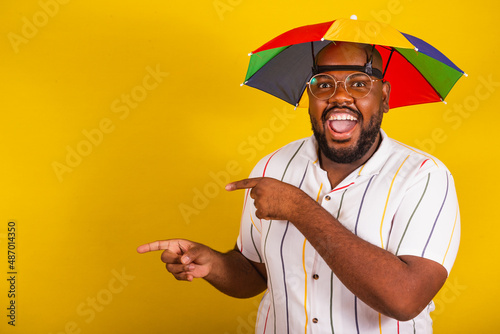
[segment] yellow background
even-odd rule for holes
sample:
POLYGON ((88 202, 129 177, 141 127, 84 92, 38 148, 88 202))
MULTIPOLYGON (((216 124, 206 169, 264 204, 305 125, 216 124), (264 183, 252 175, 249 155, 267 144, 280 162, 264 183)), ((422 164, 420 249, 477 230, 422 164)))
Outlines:
POLYGON ((0 278, 0 333, 251 333, 258 299, 236 300, 221 294, 202 281, 178 282, 165 271, 159 253, 140 255, 134 250, 141 243, 180 236, 208 244, 222 251, 232 248, 237 236, 243 193, 225 193, 213 178, 243 179, 260 157, 295 139, 311 135, 306 109, 297 109, 252 88, 240 87, 248 62, 248 53, 273 37, 293 27, 357 15, 359 19, 384 21, 437 47, 470 75, 460 80, 447 99, 447 105, 441 103, 391 110, 382 125, 389 135, 408 144, 424 148, 446 163, 455 178, 461 204, 462 242, 457 261, 447 284, 436 298, 435 333, 498 333, 497 300, 500 296, 499 286, 498 195, 498 136, 500 88, 498 10, 493 0, 449 3, 431 0, 331 1, 207 0, 203 1, 59 0, 0 1, 0 174, 0 278), (17 315, 15 327, 7 325, 7 222, 17 223, 17 315), (67 158, 72 150, 80 150, 80 160, 74 156, 67 158), (160 73, 155 82, 148 73, 155 70, 160 73), (181 210, 190 207, 190 214, 182 216, 181 210), (68 167, 56 173, 54 165, 68 167), (136 98, 125 105, 127 96, 136 98))

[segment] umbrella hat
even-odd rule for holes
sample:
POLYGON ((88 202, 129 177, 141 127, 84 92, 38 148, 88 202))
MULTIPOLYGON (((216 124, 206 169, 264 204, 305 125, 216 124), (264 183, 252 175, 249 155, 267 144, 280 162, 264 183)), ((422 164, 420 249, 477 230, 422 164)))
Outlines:
POLYGON ((288 31, 271 40, 252 52, 244 84, 266 92, 295 106, 308 107, 308 95, 304 94, 308 81, 312 76, 313 59, 329 43, 339 41, 361 43, 374 45, 381 55, 384 66, 384 80, 391 82, 390 108, 443 101, 457 81, 464 73, 443 54, 425 41, 411 35, 402 33, 389 25, 373 21, 365 21, 353 19, 338 19, 333 21, 299 27, 288 31))

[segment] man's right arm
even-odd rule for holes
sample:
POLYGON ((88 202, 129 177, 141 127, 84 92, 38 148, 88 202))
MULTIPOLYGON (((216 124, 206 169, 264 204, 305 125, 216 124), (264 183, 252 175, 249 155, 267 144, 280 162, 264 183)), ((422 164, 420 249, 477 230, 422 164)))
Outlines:
POLYGON ((219 290, 228 295, 239 298, 248 298, 259 294, 267 288, 267 275, 264 263, 256 263, 245 258, 236 248, 225 253, 221 253, 212 249, 208 246, 183 239, 172 239, 168 240, 157 241, 139 246, 137 250, 140 253, 163 250, 161 257, 162 262, 166 263, 166 268, 176 279, 191 281, 195 278, 203 278, 219 290))

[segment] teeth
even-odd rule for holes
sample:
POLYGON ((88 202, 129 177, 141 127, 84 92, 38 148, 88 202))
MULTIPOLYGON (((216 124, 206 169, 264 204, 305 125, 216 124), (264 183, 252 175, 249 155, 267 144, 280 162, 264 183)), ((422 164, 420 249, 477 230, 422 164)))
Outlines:
POLYGON ((333 114, 329 116, 329 121, 340 120, 346 120, 353 121, 357 121, 357 118, 348 114, 333 114))

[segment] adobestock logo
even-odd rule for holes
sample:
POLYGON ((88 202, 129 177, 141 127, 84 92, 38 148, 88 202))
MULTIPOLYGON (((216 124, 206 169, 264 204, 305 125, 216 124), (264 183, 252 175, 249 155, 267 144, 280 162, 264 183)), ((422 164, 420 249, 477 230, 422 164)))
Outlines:
POLYGON ((214 0, 213 3, 214 8, 218 15, 220 20, 223 21, 224 19, 225 13, 230 12, 232 12, 235 8, 241 4, 242 0, 214 0))
POLYGON ((12 48, 17 55, 20 51, 20 46, 27 44, 38 35, 39 31, 49 23, 50 19, 55 17, 59 13, 60 5, 67 5, 71 0, 40 0, 38 3, 41 8, 32 15, 31 19, 25 16, 21 17, 22 25, 20 30, 20 34, 14 32, 10 32, 6 35, 10 42, 12 48))
POLYGON ((432 155, 439 145, 445 143, 452 134, 462 127, 465 122, 479 110, 481 106, 495 94, 500 86, 500 81, 495 81, 492 73, 487 76, 478 76, 478 82, 470 94, 464 97, 461 102, 455 102, 447 107, 442 116, 443 123, 447 125, 446 127, 435 127, 427 137, 422 139, 415 139, 414 143, 416 147, 432 155))
POLYGON ((126 288, 136 277, 127 273, 126 268, 122 268, 121 271, 115 269, 111 270, 110 274, 111 278, 107 282, 104 287, 95 293, 89 296, 76 307, 76 313, 80 318, 67 321, 63 326, 63 329, 55 332, 51 332, 48 334, 79 334, 83 332, 86 325, 90 324, 95 320, 99 313, 104 311, 115 299, 117 295, 122 293, 126 288))
POLYGON ((169 73, 162 71, 158 63, 156 67, 148 66, 145 69, 146 73, 143 78, 140 84, 136 85, 128 92, 122 94, 111 102, 110 111, 117 116, 114 117, 119 119, 118 121, 111 118, 105 117, 100 120, 95 128, 90 129, 83 129, 81 132, 84 138, 80 140, 74 145, 66 145, 66 153, 64 158, 59 161, 53 161, 51 165, 54 172, 59 182, 63 182, 65 176, 76 168, 81 165, 85 158, 92 154, 95 148, 102 144, 106 136, 114 132, 118 123, 127 119, 133 110, 137 109, 144 100, 156 89, 164 82, 164 78, 168 77, 169 73))
MULTIPOLYGON (((198 215, 209 206, 211 200, 217 197, 223 190, 226 184, 234 180, 233 178, 239 175, 243 169, 241 164, 236 160, 232 160, 227 162, 225 169, 215 172, 211 171, 207 174, 210 180, 200 187, 194 187, 192 191, 193 195, 192 200, 188 203, 181 203, 177 206, 186 224, 190 224, 192 217, 198 215)), ((290 108, 284 107, 281 111, 276 108, 272 110, 272 115, 267 125, 262 127, 256 134, 250 135, 244 140, 237 145, 237 153, 247 161, 250 162, 254 161, 262 155, 264 150, 275 140, 276 134, 283 132, 287 129, 292 120, 296 118, 296 114, 291 112, 290 108)))

